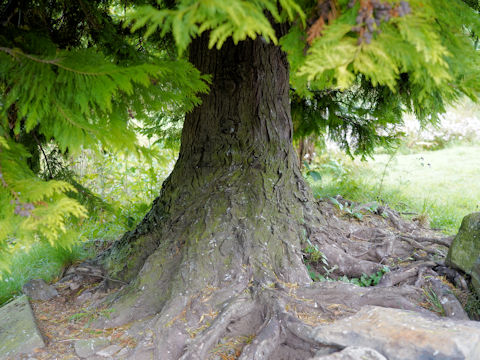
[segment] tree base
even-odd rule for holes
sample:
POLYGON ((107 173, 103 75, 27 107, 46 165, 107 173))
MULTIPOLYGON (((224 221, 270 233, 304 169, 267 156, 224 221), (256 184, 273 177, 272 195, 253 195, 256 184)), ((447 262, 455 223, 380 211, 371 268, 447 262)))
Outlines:
MULTIPOLYGON (((445 254, 444 247, 437 244, 447 241, 434 236, 433 232, 401 219, 396 213, 386 207, 380 210, 384 215, 364 211, 364 219, 360 221, 342 212, 329 202, 318 202, 318 211, 329 220, 325 225, 309 229, 309 242, 299 244, 300 249, 315 245, 328 259, 327 267, 321 261, 309 264, 310 271, 318 271, 332 280, 344 276, 350 278, 373 274, 385 265, 390 265, 392 272, 385 274, 378 286, 364 287, 338 281, 312 282, 302 274, 308 274, 304 264, 287 265, 272 258, 270 263, 262 264, 262 256, 276 254, 262 249, 262 253, 252 247, 243 251, 239 261, 233 261, 227 266, 201 267, 207 257, 189 257, 184 252, 192 247, 185 248, 173 256, 166 255, 161 247, 151 256, 135 281, 117 293, 111 306, 115 309, 110 318, 102 321, 103 326, 111 327, 138 320, 136 333, 140 334, 146 329, 153 329, 153 335, 147 339, 142 335, 138 335, 139 343, 131 359, 149 358, 170 360, 185 359, 304 359, 341 350, 340 348, 319 343, 315 340, 314 326, 332 322, 356 313, 364 306, 371 305, 410 310, 432 314, 429 304, 425 289, 434 289, 442 298, 445 315, 459 319, 468 319, 455 297, 448 298, 449 291, 444 291, 446 286, 432 277, 439 276, 435 271, 445 254), (187 259, 195 263, 189 269, 187 259)), ((224 264, 227 255, 221 251, 213 256, 224 264)), ((288 255, 283 254, 284 259, 291 259, 296 256, 307 256, 293 251, 288 255)))

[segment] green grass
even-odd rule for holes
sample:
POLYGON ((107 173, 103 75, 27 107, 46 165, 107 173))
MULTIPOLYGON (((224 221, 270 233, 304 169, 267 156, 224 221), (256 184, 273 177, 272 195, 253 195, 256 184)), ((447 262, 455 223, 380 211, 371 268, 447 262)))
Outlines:
POLYGON ((14 254, 12 260, 11 273, 3 273, 3 278, 0 282, 0 305, 6 302, 16 295, 20 294, 23 284, 31 279, 36 279, 41 278, 48 282, 57 277, 63 267, 87 256, 86 252, 80 245, 74 246, 71 250, 53 247, 49 244, 41 243, 34 246, 28 252, 24 251, 20 251, 14 254))
POLYGON ((459 145, 436 151, 428 151, 412 154, 378 155, 372 160, 362 163, 343 158, 343 163, 336 164, 330 160, 319 167, 323 176, 322 180, 313 184, 315 194, 319 197, 341 195, 345 198, 360 202, 377 201, 388 204, 392 207, 402 212, 414 212, 420 215, 428 215, 431 227, 441 229, 446 233, 451 234, 456 232, 463 217, 471 212, 480 211, 480 145, 459 145))
POLYGON ((133 229, 142 218, 148 209, 148 205, 141 203, 131 203, 128 208, 115 214, 106 212, 93 215, 79 224, 74 225, 79 239, 71 250, 60 247, 53 247, 47 243, 36 243, 29 251, 19 250, 12 255, 11 273, 1 272, 0 289, 0 306, 21 292, 22 287, 28 280, 41 278, 48 282, 58 277, 64 267, 81 260, 94 256, 96 251, 101 251, 127 231, 133 229))

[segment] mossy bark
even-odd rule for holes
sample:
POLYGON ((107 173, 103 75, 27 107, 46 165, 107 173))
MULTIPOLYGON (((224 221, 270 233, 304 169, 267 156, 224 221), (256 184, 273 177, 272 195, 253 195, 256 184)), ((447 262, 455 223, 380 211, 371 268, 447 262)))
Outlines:
POLYGON ((194 41, 190 50, 190 61, 204 73, 213 75, 210 93, 204 96, 202 104, 186 116, 182 137, 182 145, 175 168, 164 184, 160 196, 153 202, 153 207, 136 230, 125 235, 112 249, 104 262, 112 277, 124 281, 133 281, 131 296, 136 303, 142 303, 143 315, 158 312, 174 294, 207 286, 223 286, 242 283, 245 287, 251 280, 268 283, 280 279, 287 282, 309 283, 310 279, 302 262, 301 245, 309 230, 306 224, 321 223, 321 217, 316 209, 312 196, 300 173, 296 154, 292 146, 292 127, 289 98, 289 72, 286 56, 278 47, 261 39, 244 41, 236 45, 228 41, 220 50, 208 50, 208 38, 204 36, 194 41), (138 288, 149 294, 139 301, 138 288))

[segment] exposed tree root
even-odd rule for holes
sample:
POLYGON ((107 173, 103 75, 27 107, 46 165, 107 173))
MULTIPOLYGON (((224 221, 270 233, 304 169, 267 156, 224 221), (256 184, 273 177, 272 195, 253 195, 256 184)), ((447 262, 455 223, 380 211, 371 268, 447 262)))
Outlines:
POLYGON ((198 297, 185 309, 166 319, 167 312, 158 314, 155 328, 159 329, 156 337, 155 350, 155 357, 167 360, 209 359, 217 344, 222 343, 222 339, 232 339, 241 336, 250 336, 253 340, 244 347, 238 355, 238 359, 246 360, 291 359, 306 359, 318 353, 326 354, 341 350, 337 347, 319 343, 315 340, 314 326, 330 322, 351 315, 366 305, 373 305, 428 312, 417 304, 422 298, 421 292, 411 287, 363 288, 350 284, 340 283, 318 283, 307 287, 293 286, 287 290, 282 289, 253 285, 245 292, 214 308, 210 316, 215 317, 210 321, 205 323, 206 315, 198 313, 194 310, 213 305, 201 302, 202 297, 198 297))
POLYGON ((428 283, 433 291, 434 291, 439 303, 443 309, 445 316, 453 318, 460 320, 468 320, 469 318, 459 301, 452 291, 452 289, 447 285, 440 280, 432 277, 428 279, 428 283))
POLYGON ((403 235, 403 237, 407 237, 417 241, 420 242, 426 242, 445 246, 445 247, 449 248, 455 236, 441 237, 442 238, 434 237, 423 237, 421 236, 417 237, 413 237, 409 235, 403 235))
POLYGON ((269 360, 271 355, 280 344, 281 340, 282 340, 281 327, 279 320, 275 317, 270 317, 264 324, 252 342, 244 348, 240 357, 238 358, 241 360, 269 360))
MULTIPOLYGON (((265 243, 253 243, 248 235, 266 225, 259 221, 253 229, 234 222, 233 227, 239 227, 233 233, 239 240, 238 245, 226 244, 221 235, 207 246, 190 244, 190 248, 175 250, 172 242, 166 241, 146 262, 135 281, 123 289, 111 300, 118 311, 102 325, 111 326, 141 319, 149 319, 138 324, 137 333, 141 334, 147 329, 153 329, 153 336, 145 340, 145 336, 139 335, 139 346, 129 359, 152 358, 166 360, 214 360, 225 359, 258 360, 309 359, 338 352, 343 349, 333 344, 319 343, 315 338, 314 327, 356 314, 363 306, 371 305, 409 310, 432 314, 428 298, 432 294, 439 298, 445 316, 460 319, 468 318, 448 286, 438 279, 440 274, 460 282, 461 275, 440 265, 445 253, 435 246, 444 246, 444 240, 435 239, 432 233, 411 224, 405 225, 401 218, 390 219, 374 214, 365 216, 362 222, 343 215, 333 206, 319 201, 319 211, 328 220, 324 226, 314 226, 318 216, 314 210, 306 226, 308 241, 300 246, 314 245, 328 262, 309 263, 313 269, 324 274, 332 280, 342 276, 350 278, 374 274, 387 264, 392 270, 383 276, 378 286, 362 287, 338 281, 311 283, 306 279, 300 254, 293 245, 297 232, 291 230, 296 224, 280 214, 274 225, 283 224, 282 249, 268 247, 268 236, 265 243), (208 254, 216 259, 213 263, 198 254, 208 254), (230 254, 240 252, 243 257, 234 258, 230 254), (288 273, 291 265, 295 263, 295 272, 288 273), (266 257, 258 257, 256 252, 260 252, 266 257), (195 277, 196 271, 203 275, 195 277), (171 257, 164 256, 170 251, 171 257)), ((281 236, 277 229, 270 226, 272 236, 281 236)), ((227 230, 221 229, 218 234, 228 234, 227 230)))
POLYGON ((186 346, 186 350, 180 359, 183 360, 202 360, 206 358, 209 350, 216 344, 218 343, 221 338, 225 336, 226 330, 229 325, 239 319, 248 315, 253 310, 255 303, 243 296, 233 300, 218 314, 209 327, 191 341, 187 341, 186 346))

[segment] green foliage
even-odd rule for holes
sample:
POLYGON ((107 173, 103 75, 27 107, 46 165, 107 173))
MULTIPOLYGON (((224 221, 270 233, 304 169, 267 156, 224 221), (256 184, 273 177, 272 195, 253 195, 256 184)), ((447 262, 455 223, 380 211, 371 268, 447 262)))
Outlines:
POLYGON ((0 148, 0 255, 0 270, 8 269, 9 255, 19 247, 27 247, 32 245, 36 239, 43 239, 53 244, 56 240, 58 245, 65 245, 66 238, 61 235, 66 233, 68 226, 67 222, 70 217, 82 218, 86 216, 85 208, 63 193, 70 191, 75 193, 75 188, 64 181, 53 181, 46 182, 37 177, 23 161, 18 161, 19 158, 27 159, 30 155, 19 144, 5 140, 0 148))
POLYGON ((339 144, 341 148, 350 155, 361 155, 364 159, 367 155, 372 155, 375 148, 382 147, 389 148, 398 143, 399 139, 403 134, 398 130, 403 123, 403 107, 401 98, 384 86, 373 87, 364 77, 359 77, 358 84, 350 90, 311 90, 307 97, 300 96, 299 91, 292 91, 291 98, 292 119, 294 124, 294 135, 296 139, 306 137, 312 134, 322 135, 339 144))
POLYGON ((309 242, 310 244, 303 250, 306 257, 306 262, 311 263, 317 263, 321 262, 323 265, 328 266, 328 262, 324 254, 320 251, 318 249, 315 245, 313 245, 309 242))
POLYGON ((227 2, 222 0, 179 0, 175 9, 157 9, 151 6, 141 7, 132 12, 130 16, 134 31, 146 26, 145 37, 149 36, 157 31, 163 36, 171 32, 178 48, 181 53, 186 50, 192 39, 200 35, 204 32, 209 32, 209 48, 215 47, 220 48, 227 39, 231 37, 234 43, 250 38, 254 39, 258 36, 262 36, 266 40, 277 42, 277 37, 270 21, 266 14, 267 10, 275 21, 281 22, 287 20, 292 20, 297 16, 303 19, 304 14, 300 6, 293 0, 281 0, 277 1, 271 0, 255 0, 251 1, 237 0, 231 0, 227 2), (277 9, 279 4, 283 12, 277 9))
POLYGON ((349 278, 345 276, 342 277, 337 280, 341 281, 354 284, 358 286, 365 287, 375 286, 378 285, 381 279, 386 273, 390 272, 390 271, 389 267, 385 266, 382 269, 371 275, 364 274, 359 278, 349 278))
POLYGON ((78 201, 102 203, 64 171, 52 173, 52 163, 48 161, 43 169, 38 164, 38 148, 53 141, 61 154, 76 154, 83 148, 96 148, 100 145, 106 150, 141 155, 152 155, 137 143, 136 127, 159 112, 170 113, 179 108, 187 112, 200 102, 196 94, 207 91, 208 76, 202 76, 189 62, 179 59, 169 59, 159 51, 149 53, 132 51, 130 40, 119 33, 120 29, 105 12, 108 8, 105 4, 87 5, 79 11, 72 9, 71 3, 49 4, 33 3, 23 4, 20 10, 12 2, 0 8, 0 12, 8 14, 0 29, 0 209, 0 269, 8 268, 9 254, 18 247, 29 247, 38 240, 68 246, 78 237, 73 233, 66 237, 61 235, 73 229, 68 223, 86 217, 86 210, 78 201), (87 32, 74 27, 84 16, 91 27, 87 32), (32 134, 37 144, 21 143, 26 134, 32 134), (53 25, 58 17, 63 17, 65 24, 53 25), (98 26, 103 26, 105 31, 99 37, 98 26), (45 24, 36 22, 39 15, 45 20, 45 24), (123 49, 112 49, 112 41, 123 49), (42 179, 39 172, 48 173, 42 179), (68 243, 60 239, 72 239, 68 243))
POLYGON ((441 316, 445 316, 445 310, 435 291, 430 287, 426 288, 424 288, 423 291, 425 297, 428 305, 428 307, 431 311, 436 312, 441 316))
POLYGON ((3 120, 2 128, 13 128, 15 135, 22 131, 29 132, 38 127, 38 131, 48 139, 54 139, 62 151, 76 151, 82 146, 91 146, 100 142, 105 146, 114 150, 136 151, 136 136, 128 120, 131 113, 139 120, 145 112, 153 111, 158 112, 186 99, 186 111, 199 102, 193 94, 197 91, 206 91, 206 86, 199 74, 189 63, 178 61, 158 61, 154 64, 118 66, 94 50, 58 51, 52 56, 33 56, 16 49, 0 48, 0 80, 6 89, 1 99, 0 115, 3 120), (152 82, 161 82, 167 86, 151 87, 152 82), (12 107, 16 110, 12 115, 12 107))
MULTIPOLYGON (((3 278, 0 282, 0 305, 21 292, 22 285, 27 281, 34 278, 42 278, 48 281, 55 279, 62 271, 64 267, 92 256, 109 246, 125 232, 132 229, 144 217, 154 197, 158 195, 160 184, 172 168, 176 152, 172 150, 157 149, 157 153, 153 159, 148 160, 135 157, 90 150, 84 150, 72 159, 59 156, 57 148, 46 146, 45 151, 54 177, 65 177, 67 182, 73 183, 78 192, 73 195, 88 209, 89 217, 78 222, 70 224, 69 231, 58 238, 53 246, 44 242, 33 244, 29 252, 19 244, 10 256, 10 272, 3 272, 3 278), (71 248, 59 246, 57 244, 67 244, 75 241, 71 248)), ((50 172, 43 166, 46 171, 42 176, 49 176, 50 172)))
POLYGON ((314 181, 319 181, 321 180, 321 176, 320 172, 311 168, 309 164, 305 161, 304 162, 304 166, 306 170, 305 176, 309 177, 314 181))
POLYGON ((337 279, 333 279, 331 275, 337 268, 337 266, 330 267, 326 256, 313 244, 307 239, 308 245, 303 249, 304 261, 308 272, 311 279, 316 282, 321 281, 341 281, 354 284, 362 287, 375 286, 377 285, 384 274, 389 272, 391 270, 386 266, 385 266, 374 274, 370 275, 364 274, 359 278, 350 278, 343 276, 337 279), (317 270, 321 266, 322 275, 317 270))
MULTIPOLYGON (((156 145, 151 146, 152 158, 143 159, 117 153, 86 151, 74 159, 70 166, 76 173, 80 175, 78 180, 84 188, 89 189, 111 207, 111 213, 116 217, 116 221, 125 224, 127 230, 134 226, 137 220, 145 214, 154 198, 159 194, 162 183, 172 169, 178 152, 171 149, 163 149, 156 145)), ((92 216, 100 215, 102 206, 91 213, 92 216)))
MULTIPOLYGON (((467 91, 472 88, 462 86, 465 80, 479 71, 472 59, 477 58, 471 39, 465 32, 465 28, 477 31, 480 27, 480 19, 472 9, 458 1, 430 1, 410 0, 411 13, 402 17, 393 17, 387 22, 382 22, 376 35, 370 44, 358 41, 358 34, 352 31, 358 8, 345 6, 340 16, 325 28, 321 36, 317 37, 308 50, 306 57, 301 50, 304 46, 299 39, 307 37, 300 27, 294 27, 281 43, 292 59, 290 60, 296 79, 293 83, 307 85, 314 89, 336 88, 347 89, 354 85, 358 74, 365 76, 373 86, 387 86, 393 93, 402 90, 397 88, 398 83, 408 84, 408 88, 416 88, 419 103, 428 103, 433 93, 442 98, 450 99, 460 92, 467 91), (462 64, 455 62, 460 52, 466 56, 462 64), (446 86, 454 82, 457 86, 446 86)), ((473 86, 478 92, 478 85, 468 84, 473 86)))
POLYGON ((330 197, 329 200, 348 216, 354 217, 362 221, 363 217, 363 216, 361 212, 355 209, 354 205, 352 204, 348 204, 348 203, 344 205, 340 203, 336 198, 330 197))
POLYGON ((291 82, 294 90, 292 105, 292 114, 297 137, 304 137, 314 133, 326 135, 338 143, 351 155, 371 155, 376 146, 391 147, 399 138, 398 128, 403 122, 402 115, 404 111, 413 112, 422 123, 437 123, 439 114, 444 113, 446 104, 457 100, 464 94, 477 101, 480 88, 478 81, 480 69, 478 65, 477 36, 480 25, 478 13, 459 1, 436 1, 410 0, 411 12, 404 17, 393 17, 388 21, 381 22, 370 43, 360 42, 358 33, 352 30, 356 25, 358 6, 349 8, 345 2, 339 2, 341 6, 340 15, 334 22, 329 22, 310 46, 306 45, 307 30, 300 25, 292 27, 289 33, 279 41, 288 55, 292 70, 291 82))
POLYGON ((306 239, 308 245, 303 249, 304 261, 308 272, 310 277, 314 281, 331 281, 330 275, 333 271, 337 269, 337 266, 329 267, 328 258, 318 249, 316 245, 312 244, 310 240, 306 239), (318 273, 315 269, 320 266, 324 275, 318 273))

